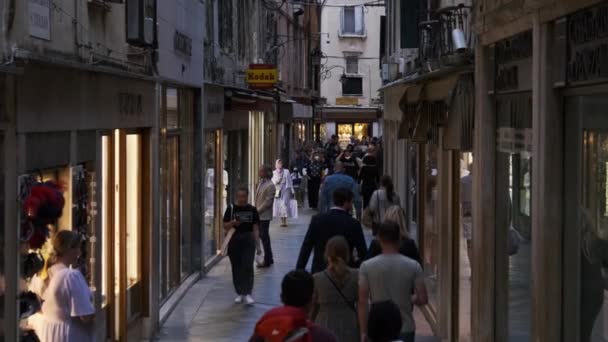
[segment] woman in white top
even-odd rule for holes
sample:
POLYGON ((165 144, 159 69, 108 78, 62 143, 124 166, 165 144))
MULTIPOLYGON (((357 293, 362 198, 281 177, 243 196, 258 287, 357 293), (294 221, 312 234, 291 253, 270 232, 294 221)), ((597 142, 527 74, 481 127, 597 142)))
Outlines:
POLYGON ((47 270, 48 276, 44 281, 39 294, 43 300, 42 309, 34 328, 41 342, 53 342, 57 341, 68 342, 95 341, 93 323, 95 311, 91 301, 92 294, 82 273, 69 267, 76 263, 80 255, 81 238, 78 233, 70 231, 59 231, 52 240, 53 254, 48 262, 53 265, 47 270))
POLYGON ((386 175, 381 178, 381 187, 372 194, 369 203, 369 209, 372 213, 374 226, 376 226, 384 221, 385 214, 387 209, 392 206, 400 206, 400 197, 395 193, 392 178, 386 175))
POLYGON ((281 159, 278 159, 275 164, 275 169, 273 172, 272 181, 275 185, 275 198, 273 206, 273 217, 281 217, 281 227, 287 227, 287 218, 291 218, 296 216, 297 207, 294 208, 291 201, 295 193, 292 182, 292 179, 289 171, 283 167, 283 163, 281 159))

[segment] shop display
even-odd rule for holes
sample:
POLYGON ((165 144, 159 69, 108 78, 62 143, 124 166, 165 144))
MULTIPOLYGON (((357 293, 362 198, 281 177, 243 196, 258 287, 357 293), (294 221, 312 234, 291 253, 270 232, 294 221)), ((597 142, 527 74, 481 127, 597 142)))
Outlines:
MULTIPOLYGON (((63 193, 64 189, 59 183, 53 180, 45 181, 41 173, 39 179, 32 175, 24 175, 19 177, 18 184, 19 193, 18 198, 20 205, 19 219, 20 237, 22 254, 20 259, 21 269, 21 277, 27 281, 35 275, 44 269, 45 262, 44 247, 51 233, 50 227, 62 216, 65 203, 63 193)), ((21 320, 25 320, 41 310, 42 301, 36 293, 24 290, 18 297, 19 316, 21 320)), ((38 338, 33 330, 22 330, 20 334, 20 341, 38 341, 38 338)), ((25 328, 28 324, 20 324, 25 328)))
POLYGON ((38 312, 41 309, 42 303, 41 299, 34 293, 30 291, 22 293, 19 297, 19 315, 22 320, 26 319, 38 312))

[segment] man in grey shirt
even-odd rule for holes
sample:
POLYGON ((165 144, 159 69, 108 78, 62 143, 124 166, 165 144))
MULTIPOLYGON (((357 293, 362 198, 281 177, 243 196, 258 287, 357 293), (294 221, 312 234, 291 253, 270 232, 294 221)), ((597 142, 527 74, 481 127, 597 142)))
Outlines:
POLYGON ((418 262, 399 253, 400 239, 400 233, 399 226, 391 221, 379 225, 378 236, 382 249, 382 254, 363 263, 360 268, 359 275, 359 299, 358 312, 362 341, 366 341, 369 302, 391 301, 398 305, 401 314, 403 323, 401 331, 403 342, 413 342, 415 338, 415 324, 413 316, 413 305, 425 305, 428 301, 427 291, 424 281, 422 268, 418 262))

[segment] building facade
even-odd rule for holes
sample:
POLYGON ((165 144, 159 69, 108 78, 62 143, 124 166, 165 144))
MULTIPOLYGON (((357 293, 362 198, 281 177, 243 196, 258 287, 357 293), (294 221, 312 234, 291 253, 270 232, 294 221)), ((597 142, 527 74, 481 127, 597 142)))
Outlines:
POLYGON ((382 132, 378 121, 381 103, 378 91, 382 84, 380 74, 381 66, 380 61, 381 47, 380 30, 385 11, 383 6, 369 4, 365 1, 350 1, 346 6, 344 1, 336 1, 328 0, 322 10, 320 39, 322 55, 320 75, 321 79, 321 95, 324 102, 319 114, 324 123, 320 125, 318 137, 322 140, 326 140, 335 133, 339 138, 342 147, 346 147, 352 136, 360 140, 364 137, 380 136, 382 132))
POLYGON ((425 280, 429 293, 429 303, 423 310, 436 335, 447 341, 471 341, 471 277, 475 278, 475 273, 471 271, 471 191, 470 187, 473 140, 474 100, 475 89, 473 71, 474 36, 471 31, 471 3, 444 1, 388 1, 385 25, 385 50, 383 56, 383 130, 385 170, 395 181, 396 190, 404 200, 410 223, 410 234, 416 238, 422 257, 425 280))
POLYGON ((258 167, 264 163, 274 166, 274 161, 280 158, 290 161, 297 146, 312 136, 313 107, 318 98, 317 75, 311 61, 312 51, 318 47, 319 8, 314 2, 304 1, 297 3, 265 0, 231 1, 214 1, 206 1, 207 22, 204 45, 205 57, 205 116, 204 129, 205 151, 205 234, 204 261, 209 263, 216 259, 223 235, 221 220, 228 204, 232 202, 235 190, 242 186, 248 187, 252 196, 258 181, 258 167), (276 70, 276 81, 261 87, 248 81, 248 73, 257 68, 276 70))
POLYGON ((93 292, 97 340, 127 341, 152 338, 164 316, 179 297, 177 289, 201 274, 202 214, 200 171, 203 165, 193 162, 201 159, 201 126, 193 126, 194 121, 202 122, 203 56, 204 7, 199 0, 172 1, 136 0, 122 2, 45 0, 27 1, 2 1, 2 49, 0 126, 2 165, 1 210, 2 229, 2 309, 1 330, 5 341, 16 341, 29 328, 31 318, 20 315, 21 295, 31 290, 32 276, 26 267, 34 252, 48 259, 49 245, 34 241, 37 233, 24 212, 23 204, 32 186, 39 182, 53 181, 62 184, 66 203, 61 217, 49 226, 49 239, 60 230, 76 230, 83 238, 80 268, 93 292))
POLYGON ((496 2, 484 1, 475 6, 475 28, 479 37, 476 47, 476 86, 475 157, 479 164, 473 170, 478 176, 474 184, 474 263, 472 332, 477 341, 505 341, 516 336, 538 341, 605 341, 608 337, 605 262, 606 243, 603 199, 606 192, 603 157, 605 149, 602 138, 605 122, 602 110, 606 93, 604 72, 606 39, 604 23, 607 11, 605 2, 589 1, 496 2), (523 243, 518 254, 509 256, 510 223, 521 233, 523 243), (493 314, 494 320, 480 319, 493 314))

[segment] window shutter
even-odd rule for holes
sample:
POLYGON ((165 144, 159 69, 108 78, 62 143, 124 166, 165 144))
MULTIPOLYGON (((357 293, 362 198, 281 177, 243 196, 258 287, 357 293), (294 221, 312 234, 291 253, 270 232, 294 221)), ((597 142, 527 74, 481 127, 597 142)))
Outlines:
POLYGON ((365 34, 364 33, 364 29, 363 10, 363 6, 357 6, 354 8, 355 12, 355 33, 361 35, 365 34))
POLYGON ((344 28, 345 20, 344 18, 345 14, 345 7, 342 7, 340 13, 340 18, 341 22, 340 29, 340 34, 343 34, 345 31, 345 26, 344 28))
POLYGON ((399 1, 400 11, 400 42, 401 48, 419 48, 418 17, 421 9, 420 0, 399 1))

